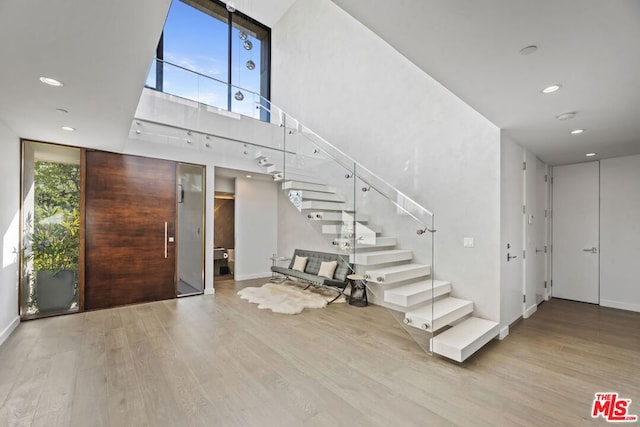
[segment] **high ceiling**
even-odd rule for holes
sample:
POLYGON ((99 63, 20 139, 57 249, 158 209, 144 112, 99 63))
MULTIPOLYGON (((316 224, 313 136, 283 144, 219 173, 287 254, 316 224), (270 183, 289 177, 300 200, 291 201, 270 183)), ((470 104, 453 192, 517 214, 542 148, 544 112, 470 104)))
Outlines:
MULTIPOLYGON (((640 153, 640 122, 637 118, 640 102, 640 80, 636 75, 640 67, 640 0, 541 0, 537 1, 517 0, 332 0, 383 39, 524 146, 552 165, 584 161, 586 152, 598 152, 598 158, 640 153), (557 82, 563 87, 555 94, 541 95, 541 88, 557 82), (554 117, 564 112, 577 112, 575 119, 561 122, 554 117), (521 56, 520 48, 537 44, 537 52, 521 56), (570 129, 586 129, 582 135, 569 135, 570 129)), ((105 2, 60 0, 56 1, 0 1, 0 95, 0 118, 20 137, 119 151, 126 138, 170 0, 113 0, 105 2), (56 77, 66 83, 62 89, 49 87, 38 82, 40 76, 56 77), (73 133, 59 129, 63 124, 77 128, 73 133)), ((235 0, 236 7, 272 27, 295 0, 235 0)))
POLYGON ((397 50, 508 134, 515 141, 529 148, 544 161, 555 165, 584 161, 586 152, 597 152, 595 159, 640 153, 640 48, 640 0, 536 0, 345 0, 332 0, 397 50), (556 83, 563 85, 555 94, 541 95, 542 88, 556 83), (520 55, 520 49, 534 44, 539 48, 534 54, 520 55), (554 117, 567 112, 577 112, 573 120, 561 121, 554 117), (571 135, 570 130, 585 129, 581 135, 571 135))

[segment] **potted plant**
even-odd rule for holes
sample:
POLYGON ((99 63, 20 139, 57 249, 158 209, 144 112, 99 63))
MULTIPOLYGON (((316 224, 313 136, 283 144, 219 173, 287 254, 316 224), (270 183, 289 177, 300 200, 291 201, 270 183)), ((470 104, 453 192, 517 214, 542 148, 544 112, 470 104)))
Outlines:
POLYGON ((31 256, 35 273, 35 298, 39 313, 68 310, 74 302, 77 292, 77 281, 79 237, 79 214, 77 209, 65 210, 58 207, 42 208, 38 213, 39 220, 35 222, 30 236, 31 256))

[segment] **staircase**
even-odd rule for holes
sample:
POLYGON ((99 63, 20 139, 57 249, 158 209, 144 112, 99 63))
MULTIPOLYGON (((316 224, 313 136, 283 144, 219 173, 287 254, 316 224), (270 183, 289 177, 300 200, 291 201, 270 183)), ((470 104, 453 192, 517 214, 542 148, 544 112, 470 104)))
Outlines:
POLYGON ((257 163, 264 167, 282 187, 292 204, 311 221, 321 223, 320 231, 328 237, 337 249, 350 250, 355 238, 357 252, 349 254, 349 262, 355 264, 356 272, 367 278, 368 287, 371 292, 374 287, 382 290, 381 295, 375 295, 380 301, 375 302, 390 309, 404 313, 404 324, 432 334, 429 344, 432 352, 456 361, 462 362, 499 334, 499 323, 473 316, 473 302, 450 296, 452 289, 451 282, 431 279, 431 266, 413 262, 413 251, 397 248, 397 239, 392 236, 384 236, 382 227, 369 222, 369 217, 353 210, 335 188, 316 181, 304 171, 288 169, 284 180, 284 169, 265 155, 259 152, 256 156, 257 163))
MULTIPOLYGON (((328 237, 337 251, 357 251, 349 257, 358 274, 364 275, 374 298, 374 303, 385 306, 402 316, 407 328, 412 327, 430 334, 429 346, 432 352, 461 362, 499 334, 499 324, 473 316, 474 309, 473 302, 451 297, 452 286, 449 282, 432 279, 432 266, 414 262, 414 251, 397 248, 400 238, 405 245, 407 241, 406 229, 397 226, 407 220, 413 226, 419 223, 418 235, 432 231, 426 224, 432 223, 433 214, 306 127, 293 117, 263 97, 246 89, 228 85, 229 93, 242 89, 246 97, 250 93, 261 116, 279 128, 278 132, 266 134, 248 141, 232 140, 243 143, 242 156, 249 155, 249 146, 256 147, 255 159, 282 187, 298 210, 310 221, 319 223, 321 233, 328 237), (368 214, 378 213, 377 209, 368 205, 365 214, 350 207, 340 193, 341 183, 337 182, 334 188, 316 176, 337 177, 341 175, 352 180, 353 187, 343 194, 356 194, 356 183, 362 183, 362 191, 376 193, 383 196, 385 203, 403 217, 398 223, 390 223, 387 227, 398 227, 398 236, 385 235, 383 228, 371 222, 368 214), (311 164, 315 164, 321 173, 313 174, 311 164)), ((209 106, 195 99, 196 112, 190 102, 185 104, 181 94, 178 102, 185 105, 184 117, 195 119, 169 121, 153 136, 158 124, 154 115, 148 118, 135 116, 131 130, 131 137, 150 138, 166 143, 183 145, 185 129, 189 138, 185 142, 194 148, 192 139, 199 137, 201 150, 214 149, 209 141, 210 135, 228 138, 226 131, 217 133, 220 108, 209 106), (200 119, 212 114, 216 117, 204 126, 200 119)), ((180 67, 176 67, 180 72, 197 80, 204 78, 217 85, 226 83, 180 67)), ((166 116, 176 118, 184 115, 172 113, 166 116)), ((414 247, 419 258, 422 247, 414 247)))

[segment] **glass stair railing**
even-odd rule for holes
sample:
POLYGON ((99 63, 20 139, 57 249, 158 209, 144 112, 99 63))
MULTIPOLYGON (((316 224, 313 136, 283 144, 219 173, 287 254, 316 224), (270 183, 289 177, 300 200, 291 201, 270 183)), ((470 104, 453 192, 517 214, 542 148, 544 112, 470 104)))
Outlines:
MULTIPOLYGON (((451 352, 449 342, 434 342, 435 334, 470 317, 473 310, 473 302, 450 297, 451 283, 435 279, 434 215, 388 182, 306 127, 293 117, 257 94, 166 62, 162 64, 166 73, 171 73, 176 93, 168 92, 179 102, 191 102, 191 110, 185 109, 183 125, 164 126, 139 118, 134 119, 130 136, 184 147, 185 131, 189 134, 187 146, 224 155, 241 152, 243 156, 251 158, 278 183, 288 199, 327 241, 327 252, 335 252, 352 265, 353 272, 365 279, 370 302, 385 307, 397 322, 426 353, 431 354, 434 346, 451 352), (230 138, 206 126, 204 114, 213 111, 211 107, 224 109, 270 123, 264 137, 230 138), (238 92, 243 94, 242 99, 230 103, 229 96, 238 92), (198 119, 189 122, 189 117, 197 115, 198 119)), ((483 336, 488 337, 498 328, 495 323, 483 336)), ((304 249, 303 238, 297 247, 304 249)))

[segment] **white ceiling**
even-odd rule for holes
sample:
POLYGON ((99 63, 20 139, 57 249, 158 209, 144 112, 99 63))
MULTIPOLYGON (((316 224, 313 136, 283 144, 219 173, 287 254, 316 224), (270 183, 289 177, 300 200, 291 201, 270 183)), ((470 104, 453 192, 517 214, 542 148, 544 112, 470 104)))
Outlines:
POLYGON ((170 0, 138 0, 80 1, 76 0, 36 1, 0 1, 0 119, 20 137, 64 144, 120 151, 127 137, 131 123, 167 13, 170 0), (61 89, 40 84, 39 76, 53 77, 65 83, 61 89), (76 132, 60 130, 63 125, 75 126, 76 132), (58 112, 57 108, 68 110, 66 114, 58 112))
POLYGON ((529 148, 543 160, 553 165, 584 161, 586 152, 597 152, 595 159, 640 153, 640 0, 402 0, 332 0, 377 34, 414 63, 502 129, 517 142, 529 148), (562 83, 562 89, 554 94, 542 95, 539 90, 554 83, 562 83), (554 116, 571 111, 577 112, 576 119, 560 122, 554 116), (538 45, 537 53, 525 56, 519 54, 520 49, 529 45, 538 45), (586 129, 582 135, 569 135, 570 129, 586 129))
MULTIPOLYGON (((640 153, 640 80, 636 75, 640 67, 640 0, 482 0, 332 0, 374 32, 523 145, 552 165, 583 161, 585 152, 598 151, 598 158, 640 153), (560 82, 564 88, 552 95, 539 94, 543 86, 560 82), (536 53, 524 57, 518 53, 522 47, 533 44, 540 46, 536 53), (555 115, 574 110, 578 116, 572 121, 557 121, 555 115), (585 128, 585 133, 574 137, 568 133, 572 128, 585 128)), ((170 0, 112 0, 104 2, 68 0, 51 1, 0 1, 0 117, 19 137, 119 151, 126 140, 170 0), (63 88, 51 88, 38 82, 40 76, 56 77, 66 83, 63 88), (72 134, 59 129, 63 124, 78 128, 72 134), (70 111, 66 114, 56 112, 56 107, 70 111)), ((236 7, 272 27, 295 0, 236 0, 236 7)))

